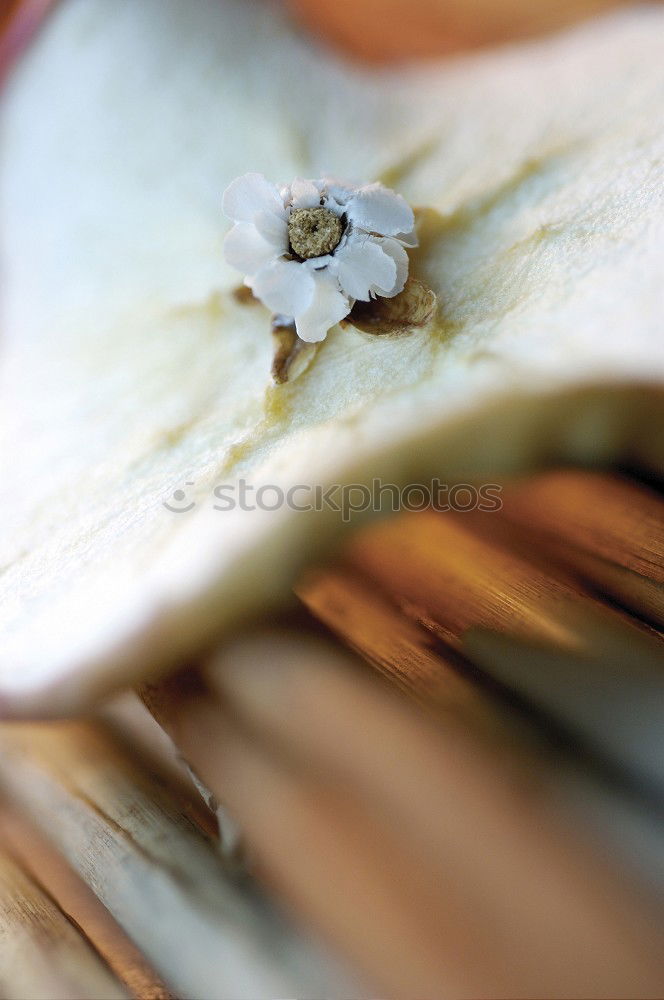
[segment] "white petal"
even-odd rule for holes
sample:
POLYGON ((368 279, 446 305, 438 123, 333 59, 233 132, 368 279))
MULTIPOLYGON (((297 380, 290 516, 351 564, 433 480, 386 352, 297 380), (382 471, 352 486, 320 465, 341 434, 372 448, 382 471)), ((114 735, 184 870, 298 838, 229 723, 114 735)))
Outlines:
POLYGON ((252 275, 278 256, 279 251, 259 233, 253 224, 244 222, 236 224, 225 237, 223 249, 226 261, 245 275, 252 275))
POLYGON ((285 217, 285 208, 276 185, 272 184, 261 173, 248 173, 236 179, 227 187, 224 193, 222 203, 223 210, 226 216, 236 222, 250 222, 258 212, 272 212, 285 217))
POLYGON ((408 276, 409 266, 409 260, 407 252, 397 239, 387 238, 380 241, 383 252, 387 254, 394 260, 396 268, 396 275, 395 280, 391 288, 387 288, 378 292, 385 297, 393 297, 403 290, 408 276))
POLYGON ((324 188, 327 193, 340 204, 345 205, 353 196, 358 190, 357 186, 343 180, 337 178, 325 177, 322 182, 324 188))
POLYGON ((314 279, 310 271, 298 262, 278 259, 264 267, 253 279, 251 286, 256 296, 269 308, 275 312, 284 314, 292 317, 304 312, 309 306, 314 294, 314 279))
POLYGON ((407 233, 399 233, 395 234, 395 238, 406 247, 413 248, 419 246, 419 240, 414 229, 407 233))
POLYGON ((302 340, 312 343, 324 340, 329 330, 348 314, 350 310, 350 305, 347 298, 339 290, 336 282, 325 273, 319 273, 315 279, 315 289, 312 302, 306 310, 295 316, 297 334, 302 340))
POLYGON ((377 183, 360 188, 348 204, 348 218, 357 226, 367 231, 383 235, 394 235, 401 232, 410 232, 414 226, 414 216, 412 210, 404 198, 377 183))
POLYGON ((396 262, 392 255, 384 253, 378 240, 368 238, 361 240, 351 240, 337 255, 337 273, 341 287, 348 296, 365 301, 369 301, 371 291, 390 289, 394 286, 397 275, 396 262))
POLYGON ((292 183, 290 188, 293 208, 308 208, 320 206, 320 189, 313 181, 300 178, 296 178, 292 183))
POLYGON ((280 254, 286 253, 288 246, 288 226, 285 217, 281 217, 270 211, 258 213, 255 218, 253 224, 262 237, 275 247, 275 250, 280 254))

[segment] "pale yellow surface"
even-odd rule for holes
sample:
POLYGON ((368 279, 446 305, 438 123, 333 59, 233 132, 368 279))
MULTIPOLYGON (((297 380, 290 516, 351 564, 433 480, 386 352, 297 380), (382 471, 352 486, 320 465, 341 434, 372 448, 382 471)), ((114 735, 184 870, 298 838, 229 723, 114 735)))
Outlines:
POLYGON ((252 485, 365 481, 376 475, 400 481, 493 476, 566 457, 591 463, 629 456, 647 466, 664 466, 661 387, 663 383, 664 11, 656 6, 623 11, 549 39, 401 72, 362 73, 315 49, 272 6, 241 1, 63 0, 11 80, 2 104, 3 405, 6 436, 3 459, 0 693, 17 713, 67 711, 101 692, 167 666, 266 606, 286 599, 296 570, 344 527, 337 515, 214 511, 213 487, 244 476, 252 485), (288 386, 269 387, 269 314, 260 306, 240 305, 231 294, 239 279, 222 261, 221 192, 233 176, 255 169, 278 181, 327 172, 362 181, 382 178, 421 207, 421 247, 413 256, 413 272, 438 292, 441 313, 433 326, 393 340, 335 328, 304 375, 288 386), (162 506, 185 482, 195 509, 176 515, 162 506))

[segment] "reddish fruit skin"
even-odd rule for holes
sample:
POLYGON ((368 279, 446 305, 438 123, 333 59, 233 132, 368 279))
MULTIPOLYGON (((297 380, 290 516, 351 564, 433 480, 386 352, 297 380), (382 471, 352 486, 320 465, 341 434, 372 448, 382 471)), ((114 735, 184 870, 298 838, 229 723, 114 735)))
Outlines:
POLYGON ((12 68, 38 29, 49 12, 55 5, 58 0, 4 0, 0 0, 0 87, 4 84, 12 68))
POLYGON ((617 4, 620 0, 536 0, 526 5, 520 0, 478 0, 470 5, 464 0, 366 0, 288 0, 291 11, 314 33, 359 60, 378 63, 433 57, 480 46, 496 44, 535 35, 558 28, 617 4))

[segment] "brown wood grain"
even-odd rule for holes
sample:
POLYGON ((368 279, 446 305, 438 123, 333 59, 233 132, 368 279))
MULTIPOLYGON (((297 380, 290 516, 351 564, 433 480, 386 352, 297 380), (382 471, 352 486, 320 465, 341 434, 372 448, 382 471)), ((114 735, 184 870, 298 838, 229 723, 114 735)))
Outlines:
POLYGON ((171 995, 141 954, 87 885, 83 882, 53 846, 47 835, 28 822, 22 813, 4 802, 0 804, 0 840, 32 878, 39 883, 70 921, 82 929, 87 939, 132 997, 138 1000, 170 1000, 171 995))
POLYGON ((51 898, 8 853, 3 850, 0 854, 0 995, 15 1000, 76 1000, 83 997, 99 1000, 120 1000, 128 995, 110 970, 92 948, 88 941, 51 898))
POLYGON ((527 558, 500 535, 500 521, 495 514, 486 514, 480 522, 471 515, 427 511, 398 516, 358 535, 347 548, 343 561, 383 589, 408 617, 420 622, 459 651, 464 653, 466 636, 472 631, 485 630, 528 643, 543 644, 575 654, 614 658, 617 651, 631 650, 648 663, 661 659, 661 648, 647 630, 593 597, 566 573, 527 558))
POLYGON ((347 567, 335 566, 306 574, 296 589, 298 596, 313 615, 333 632, 343 644, 356 653, 389 681, 397 690, 416 702, 439 721, 473 727, 477 734, 522 746, 524 740, 532 737, 532 731, 512 714, 506 715, 480 684, 469 663, 455 651, 441 642, 428 630, 406 616, 372 583, 347 567))
POLYGON ((93 721, 44 724, 11 724, 0 727, 0 785, 11 802, 37 826, 102 902, 173 992, 187 996, 251 998, 258 996, 310 995, 344 981, 333 964, 256 896, 232 880, 215 845, 190 818, 179 797, 159 774, 150 773, 128 747, 124 747, 107 727, 93 721))
POLYGON ((503 510, 509 517, 557 535, 594 554, 654 581, 664 584, 664 499, 649 487, 620 475, 576 469, 565 469, 537 476, 505 492, 503 510))
POLYGON ((505 491, 502 515, 519 528, 541 553, 574 570, 589 584, 654 624, 664 628, 664 499, 652 489, 625 477, 604 472, 583 470, 560 470, 541 475, 505 491))

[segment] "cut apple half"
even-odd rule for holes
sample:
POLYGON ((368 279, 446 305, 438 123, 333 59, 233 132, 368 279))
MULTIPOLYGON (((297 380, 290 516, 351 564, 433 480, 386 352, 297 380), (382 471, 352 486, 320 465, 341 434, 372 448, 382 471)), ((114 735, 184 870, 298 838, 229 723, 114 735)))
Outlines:
POLYGON ((662 261, 664 218, 664 11, 656 6, 624 10, 547 39, 396 71, 363 71, 311 46, 275 5, 232 0, 184 4, 179 0, 61 0, 12 74, 2 97, 3 139, 1 168, 3 460, 0 695, 5 715, 51 715, 75 711, 115 688, 165 671, 287 599, 298 572, 358 521, 379 512, 380 502, 347 518, 331 507, 307 510, 326 487, 383 484, 486 481, 549 464, 628 462, 659 474, 664 468, 664 362, 662 261), (439 309, 423 326, 378 338, 351 326, 335 327, 300 377, 280 386, 270 381, 273 347, 268 310, 237 292, 237 276, 222 260, 221 192, 234 177, 254 169, 279 182, 329 173, 361 182, 382 179, 418 207, 419 248, 411 253, 411 274, 436 292, 439 309), (252 494, 241 506, 240 480, 252 494))

